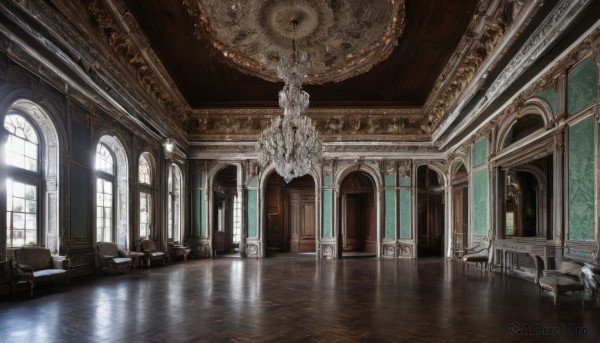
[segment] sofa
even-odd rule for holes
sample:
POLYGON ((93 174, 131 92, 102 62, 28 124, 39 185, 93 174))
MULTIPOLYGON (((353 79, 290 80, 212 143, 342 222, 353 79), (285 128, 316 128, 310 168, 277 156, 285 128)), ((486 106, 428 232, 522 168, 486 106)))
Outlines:
POLYGON ((16 263, 14 266, 13 281, 13 289, 16 289, 18 283, 28 282, 30 290, 30 297, 33 297, 33 290, 36 285, 40 283, 52 282, 58 280, 64 280, 68 284, 70 276, 70 269, 71 267, 70 260, 63 256, 52 256, 50 250, 42 247, 23 247, 15 250, 14 254, 16 263))

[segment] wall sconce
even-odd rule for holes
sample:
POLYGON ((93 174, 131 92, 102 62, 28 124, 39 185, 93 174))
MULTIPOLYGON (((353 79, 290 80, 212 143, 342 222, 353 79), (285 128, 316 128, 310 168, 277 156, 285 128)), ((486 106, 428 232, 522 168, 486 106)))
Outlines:
POLYGON ((165 159, 171 159, 173 156, 173 154, 175 146, 173 142, 169 137, 163 144, 164 153, 165 155, 165 159))

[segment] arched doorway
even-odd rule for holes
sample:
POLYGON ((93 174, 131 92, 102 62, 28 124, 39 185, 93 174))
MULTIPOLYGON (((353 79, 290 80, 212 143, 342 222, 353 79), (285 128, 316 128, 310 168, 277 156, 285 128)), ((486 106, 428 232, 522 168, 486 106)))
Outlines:
POLYGON ((341 221, 340 238, 340 246, 342 250, 342 255, 345 253, 355 252, 376 253, 376 246, 377 242, 376 231, 375 188, 374 183, 370 176, 363 172, 357 171, 351 173, 344 178, 340 186, 340 217, 341 221))
POLYGON ((238 193, 237 167, 232 164, 220 170, 215 176, 213 183, 213 238, 214 248, 217 254, 239 253, 239 249, 241 228, 241 198, 238 193))
POLYGON ((267 252, 298 252, 316 252, 316 224, 315 183, 313 178, 309 175, 293 179, 290 183, 286 183, 282 177, 274 172, 267 178, 266 197, 266 204, 267 218, 266 223, 267 227, 265 241, 267 252))
POLYGON ((444 256, 444 195, 443 180, 440 174, 426 165, 422 165, 417 168, 417 215, 418 245, 418 257, 435 256, 444 256))
POLYGON ((452 176, 452 207, 453 229, 453 250, 455 255, 461 255, 464 248, 468 247, 468 240, 469 236, 468 229, 468 173, 464 164, 460 163, 452 176))

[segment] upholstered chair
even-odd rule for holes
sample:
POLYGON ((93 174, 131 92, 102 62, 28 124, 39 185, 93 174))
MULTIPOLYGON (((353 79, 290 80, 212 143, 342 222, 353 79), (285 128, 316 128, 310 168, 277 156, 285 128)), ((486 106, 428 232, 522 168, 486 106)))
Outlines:
POLYGON ((572 261, 562 261, 558 270, 544 270, 543 275, 539 280, 539 292, 541 297, 544 290, 552 291, 554 295, 554 304, 556 307, 559 294, 572 291, 581 291, 581 296, 582 306, 584 306, 584 284, 582 278, 582 266, 572 261))
POLYGON ((126 251, 120 250, 116 244, 111 242, 98 242, 96 248, 97 263, 98 265, 99 271, 103 269, 112 268, 116 274, 119 267, 128 267, 131 271, 133 268, 132 258, 128 257, 128 253, 126 251))
POLYGON ((70 275, 70 260, 63 256, 52 256, 50 250, 42 247, 32 246, 34 247, 23 247, 15 250, 14 255, 17 263, 14 266, 13 285, 13 289, 16 289, 17 284, 21 282, 27 282, 30 287, 30 297, 33 297, 33 290, 36 285, 40 283, 49 282, 57 280, 64 280, 68 283, 70 275))
POLYGON ((161 260, 163 264, 167 255, 162 251, 158 250, 154 241, 150 239, 142 239, 140 243, 141 247, 141 251, 146 255, 144 257, 146 262, 146 266, 149 267, 151 266, 151 260, 161 260))

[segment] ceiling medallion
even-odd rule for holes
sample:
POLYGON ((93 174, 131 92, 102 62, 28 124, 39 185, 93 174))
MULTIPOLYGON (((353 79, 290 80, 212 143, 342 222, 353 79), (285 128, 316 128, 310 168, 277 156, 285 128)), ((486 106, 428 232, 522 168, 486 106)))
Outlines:
POLYGON ((245 73, 271 81, 277 81, 277 71, 274 67, 283 56, 289 56, 292 50, 292 35, 295 35, 298 49, 307 53, 311 63, 311 68, 306 76, 305 84, 322 84, 328 82, 338 82, 367 71, 390 55, 405 25, 404 0, 373 0, 369 1, 357 0, 335 1, 307 0, 273 0, 251 1, 219 0, 201 0, 197 2, 198 11, 189 11, 190 14, 199 13, 197 17, 193 19, 201 29, 202 33, 225 61, 245 73), (297 22, 295 34, 291 30, 289 23, 293 20, 297 22))

